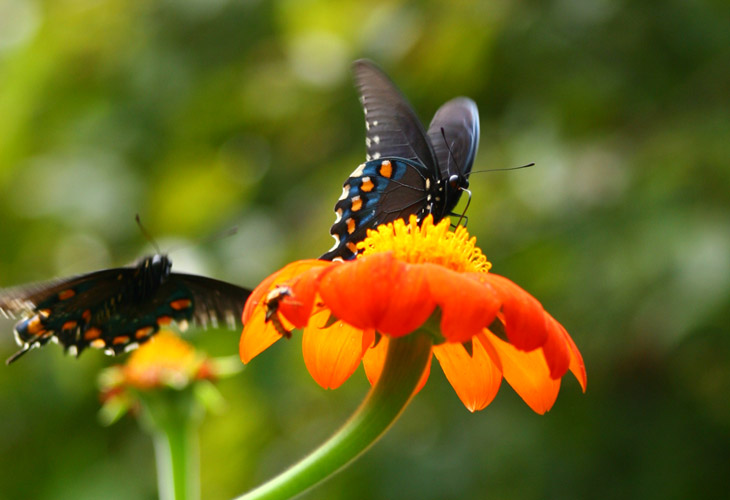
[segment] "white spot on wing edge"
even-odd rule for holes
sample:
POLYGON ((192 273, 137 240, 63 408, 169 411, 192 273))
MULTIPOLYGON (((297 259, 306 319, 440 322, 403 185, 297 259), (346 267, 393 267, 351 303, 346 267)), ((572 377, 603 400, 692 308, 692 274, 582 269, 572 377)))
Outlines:
POLYGON ((129 352, 138 348, 139 346, 140 345, 136 342, 132 342, 124 346, 124 352, 129 352))
POLYGON ((351 173, 350 177, 360 177, 362 174, 366 165, 365 163, 361 164, 351 173))
POLYGON ((338 235, 336 234, 332 234, 333 239, 334 237, 335 243, 328 251, 329 252, 334 250, 337 249, 340 243, 340 239, 338 235))
POLYGON ((347 199, 349 195, 350 186, 349 184, 345 184, 343 187, 342 193, 338 201, 341 200, 347 199))

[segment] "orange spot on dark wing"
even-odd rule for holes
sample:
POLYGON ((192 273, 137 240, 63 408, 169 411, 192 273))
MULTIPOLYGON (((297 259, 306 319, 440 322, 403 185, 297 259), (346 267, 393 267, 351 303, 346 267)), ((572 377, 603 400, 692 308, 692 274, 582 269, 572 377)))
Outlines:
POLYGON ((88 309, 82 313, 82 319, 86 322, 88 322, 90 320, 91 316, 91 311, 88 309))
POLYGON ((101 335, 102 331, 99 328, 95 327, 91 327, 84 332, 84 339, 88 341, 89 340, 98 339, 101 335))
POLYGON ((155 330, 154 327, 148 326, 147 327, 139 328, 135 333, 135 338, 139 339, 147 337, 153 334, 155 330))
POLYGON ((356 228, 356 224, 354 220, 355 219, 350 218, 346 220, 347 224, 347 230, 348 234, 352 234, 355 230, 356 228))
POLYGON ((40 331, 43 330, 43 326, 41 317, 37 314, 28 320, 26 326, 26 330, 28 334, 35 335, 39 334, 40 331))
POLYGON ((113 344, 116 345, 125 344, 129 342, 130 338, 127 336, 118 336, 113 339, 113 344))
POLYGON ((360 187, 360 189, 364 192, 369 192, 373 190, 374 186, 374 185, 370 177, 363 177, 362 179, 362 183, 360 187))
POLYGON ((58 297, 60 301, 66 300, 76 295, 76 292, 72 289, 68 289, 62 291, 58 293, 58 297))
POLYGON ((38 314, 43 318, 41 319, 45 319, 49 317, 51 313, 51 310, 49 309, 42 309, 38 311, 38 314))
POLYGON ((356 243, 352 242, 348 242, 346 245, 349 250, 354 253, 357 253, 357 247, 356 243))
POLYGON ((64 323, 62 327, 62 330, 71 330, 77 327, 77 322, 75 321, 68 321, 64 323))
POLYGON ((379 171, 380 175, 386 178, 390 178, 392 175, 393 171, 391 162, 389 160, 385 160, 380 163, 382 164, 381 165, 379 171))
POLYGON ((177 311, 179 311, 191 307, 192 303, 193 302, 189 299, 180 299, 170 302, 170 304, 171 308, 177 311))
POLYGON ((93 348, 100 349, 106 347, 106 342, 102 339, 99 338, 92 340, 89 345, 93 348))
POLYGON ((355 212, 359 211, 362 207, 362 199, 358 196, 356 196, 352 198, 351 203, 351 209, 354 213, 355 212))
POLYGON ((158 325, 163 326, 169 325, 172 321, 173 319, 169 316, 161 316, 157 318, 157 321, 158 325))

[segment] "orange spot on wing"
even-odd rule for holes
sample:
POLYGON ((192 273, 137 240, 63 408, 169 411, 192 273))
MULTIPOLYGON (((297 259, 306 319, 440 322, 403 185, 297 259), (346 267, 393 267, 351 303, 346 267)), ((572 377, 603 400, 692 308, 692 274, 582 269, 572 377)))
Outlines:
POLYGON ((135 333, 135 338, 140 339, 146 337, 147 337, 153 334, 155 330, 154 327, 148 326, 147 327, 139 328, 135 333))
POLYGON ((162 326, 169 325, 172 321, 173 319, 169 316, 161 316, 157 318, 157 321, 158 325, 162 326))
POLYGON ((363 178, 362 179, 362 183, 360 187, 360 189, 364 192, 369 192, 373 190, 374 186, 374 185, 370 177, 365 177, 363 178))
POLYGON ((351 203, 351 209, 354 213, 355 212, 359 211, 362 207, 362 199, 358 196, 352 198, 351 203))
POLYGON ((64 323, 62 327, 62 330, 71 330, 73 329, 77 326, 77 322, 75 321, 68 321, 64 323))
POLYGON ((58 297, 60 301, 66 300, 76 295, 76 292, 72 289, 68 289, 62 291, 58 293, 58 297))
POLYGON ((381 164, 379 171, 380 175, 386 178, 390 178, 392 175, 393 171, 391 162, 388 160, 384 160, 381 164))
POLYGON ((129 338, 128 336, 118 336, 113 339, 113 344, 115 345, 124 344, 128 343, 130 339, 129 338))
POLYGON ((189 308, 192 304, 192 301, 189 299, 180 299, 170 302, 170 304, 171 308, 177 311, 189 308))
POLYGON ((28 320, 27 325, 27 332, 30 334, 35 335, 39 334, 42 329, 43 331, 43 327, 42 320, 40 315, 36 315, 28 320))
POLYGON ((106 347, 106 342, 102 339, 98 338, 91 341, 89 345, 93 348, 100 349, 106 347))
POLYGON ((348 234, 352 234, 355 230, 356 228, 356 224, 354 220, 355 219, 350 218, 346 220, 347 226, 347 230, 348 234))
POLYGON ((88 309, 82 313, 82 319, 86 322, 88 322, 90 320, 91 316, 91 311, 88 309))
POLYGON ((92 327, 88 329, 87 329, 84 334, 84 339, 86 340, 90 340, 97 339, 101 336, 101 332, 102 333, 100 329, 96 327, 92 327))
POLYGON ((348 242, 346 245, 349 250, 354 253, 357 253, 357 247, 356 243, 352 242, 348 242))

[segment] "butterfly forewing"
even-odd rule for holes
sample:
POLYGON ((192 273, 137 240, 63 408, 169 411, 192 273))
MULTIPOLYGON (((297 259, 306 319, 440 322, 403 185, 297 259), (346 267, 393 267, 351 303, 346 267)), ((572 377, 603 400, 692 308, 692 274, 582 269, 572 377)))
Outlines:
POLYGON ((241 315, 247 298, 250 294, 250 290, 219 280, 195 275, 172 273, 168 282, 180 289, 189 290, 192 295, 193 305, 193 319, 203 327, 207 327, 209 323, 216 327, 218 323, 225 322, 230 328, 234 327, 236 322, 240 322, 241 315))
POLYGON ((434 157, 434 153, 426 135, 425 129, 406 99, 388 77, 378 67, 366 60, 357 60, 353 66, 354 76, 364 110, 366 125, 366 142, 368 159, 378 159, 384 157, 400 157, 418 162, 434 173, 438 171, 434 157))

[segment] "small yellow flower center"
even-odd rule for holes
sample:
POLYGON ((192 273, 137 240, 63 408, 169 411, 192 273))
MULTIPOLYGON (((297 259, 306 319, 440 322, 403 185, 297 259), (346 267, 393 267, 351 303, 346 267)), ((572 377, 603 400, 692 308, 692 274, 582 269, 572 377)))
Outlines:
POLYGON ((138 387, 147 387, 167 382, 184 384, 194 376, 202 361, 198 356, 192 345, 182 340, 171 332, 162 331, 131 354, 124 367, 127 382, 138 387))
POLYGON ((410 263, 434 263, 459 272, 486 272, 491 268, 491 264, 476 244, 476 237, 470 237, 466 229, 462 226, 457 227, 454 232, 450 232, 450 221, 445 219, 434 225, 432 216, 428 215, 419 226, 416 216, 412 215, 408 223, 401 219, 378 227, 374 230, 369 230, 367 238, 357 245, 363 256, 375 253, 392 252, 397 259, 410 263))

